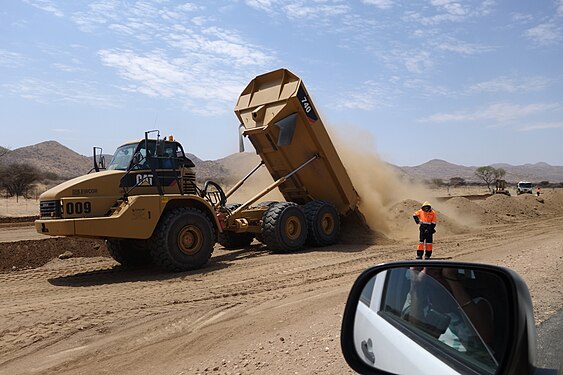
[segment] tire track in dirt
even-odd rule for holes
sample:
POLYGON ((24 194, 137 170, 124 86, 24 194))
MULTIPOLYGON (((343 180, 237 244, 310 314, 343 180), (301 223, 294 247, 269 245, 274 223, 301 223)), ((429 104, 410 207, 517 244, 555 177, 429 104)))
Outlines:
MULTIPOLYGON (((217 248, 209 266, 197 272, 166 274, 154 269, 129 270, 118 267, 109 258, 77 259, 56 262, 37 269, 0 274, 0 298, 6 302, 1 311, 0 332, 0 370, 12 374, 27 373, 30 358, 37 364, 38 373, 56 373, 81 368, 95 368, 97 362, 111 362, 128 354, 139 353, 156 345, 184 337, 196 341, 200 331, 212 329, 217 324, 239 319, 243 316, 263 313, 265 308, 283 308, 289 303, 298 304, 324 290, 336 290, 344 285, 349 286, 354 278, 368 266, 385 261, 413 258, 416 241, 410 243, 381 246, 339 246, 293 254, 268 254, 259 247, 233 252, 217 248)), ((436 257, 457 258, 537 235, 557 230, 557 220, 536 221, 532 228, 524 225, 500 227, 437 240, 436 257), (456 245, 460 243, 472 243, 473 248, 461 248, 456 245)))

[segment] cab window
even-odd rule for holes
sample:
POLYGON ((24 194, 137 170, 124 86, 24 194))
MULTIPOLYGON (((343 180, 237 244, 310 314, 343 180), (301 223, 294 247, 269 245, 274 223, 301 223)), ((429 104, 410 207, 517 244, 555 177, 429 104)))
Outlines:
POLYGON ((124 145, 118 148, 114 154, 111 160, 106 169, 111 170, 126 170, 129 166, 134 154, 137 144, 130 144, 124 145))

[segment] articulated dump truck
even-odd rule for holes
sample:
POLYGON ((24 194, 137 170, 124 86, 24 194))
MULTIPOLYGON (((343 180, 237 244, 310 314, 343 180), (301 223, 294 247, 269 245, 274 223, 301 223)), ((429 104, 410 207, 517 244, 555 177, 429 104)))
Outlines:
POLYGON ((202 187, 197 186, 193 162, 187 158, 181 145, 171 137, 160 138, 160 131, 147 131, 144 139, 128 142, 119 147, 106 165, 100 148, 94 147, 94 167, 88 174, 65 182, 43 193, 40 198, 40 219, 35 222, 36 230, 46 235, 105 239, 111 257, 124 266, 152 263, 171 271, 198 269, 209 261, 216 241, 228 249, 246 248, 256 239, 275 252, 292 252, 308 246, 327 246, 335 243, 339 238, 341 218, 357 213, 358 196, 302 81, 288 70, 280 69, 257 77, 249 83, 238 99, 235 112, 240 122, 240 135, 249 138, 262 161, 240 181, 226 192, 214 181, 206 181, 202 187), (227 203, 230 196, 264 165, 273 178, 273 183, 244 203, 227 203), (258 202, 276 187, 282 194, 286 202, 258 202))

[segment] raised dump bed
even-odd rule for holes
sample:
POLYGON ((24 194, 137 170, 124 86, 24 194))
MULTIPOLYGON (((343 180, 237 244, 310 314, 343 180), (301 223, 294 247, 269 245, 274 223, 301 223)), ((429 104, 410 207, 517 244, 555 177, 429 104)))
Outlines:
POLYGON ((287 176, 308 161, 310 162, 287 178, 278 188, 288 202, 303 204, 316 200, 328 201, 335 205, 341 215, 346 215, 355 210, 358 202, 358 196, 321 119, 301 79, 286 69, 280 69, 256 77, 249 83, 240 96, 235 108, 235 112, 244 128, 242 134, 249 138, 274 180, 287 176))

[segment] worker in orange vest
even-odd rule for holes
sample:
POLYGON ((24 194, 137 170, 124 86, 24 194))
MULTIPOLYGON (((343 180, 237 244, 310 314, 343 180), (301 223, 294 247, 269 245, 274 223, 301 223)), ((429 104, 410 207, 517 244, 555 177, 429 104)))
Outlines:
POLYGON ((417 247, 417 254, 416 259, 422 259, 423 254, 427 260, 431 257, 433 249, 433 234, 437 231, 435 230, 436 222, 436 214, 434 210, 432 210, 431 205, 427 200, 422 205, 421 209, 417 210, 413 215, 414 221, 419 224, 420 236, 419 243, 417 247))

